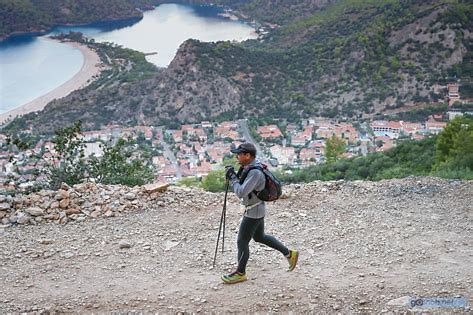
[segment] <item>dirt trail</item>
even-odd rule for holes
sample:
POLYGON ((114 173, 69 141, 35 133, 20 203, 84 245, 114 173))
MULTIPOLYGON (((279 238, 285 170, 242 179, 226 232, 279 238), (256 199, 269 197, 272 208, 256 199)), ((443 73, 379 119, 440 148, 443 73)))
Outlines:
MULTIPOLYGON (((286 186, 286 198, 269 205, 265 231, 278 237, 289 246, 300 250, 300 261, 293 273, 286 272, 287 262, 283 256, 256 243, 250 243, 251 255, 247 270, 250 281, 235 285, 222 285, 219 279, 221 274, 232 269, 236 255, 236 234, 241 213, 235 197, 231 195, 227 216, 226 253, 219 253, 216 269, 211 268, 224 194, 211 194, 189 189, 173 188, 159 198, 167 201, 164 207, 150 204, 148 208, 119 217, 94 219, 60 225, 49 223, 0 229, 0 312, 111 312, 124 313, 134 311, 173 313, 180 312, 323 312, 358 313, 407 312, 409 307, 392 301, 402 297, 461 297, 473 302, 473 285, 472 208, 473 182, 444 180, 429 178, 410 178, 380 182, 336 182, 286 186)), ((458 313, 472 311, 468 309, 455 309, 458 313)))

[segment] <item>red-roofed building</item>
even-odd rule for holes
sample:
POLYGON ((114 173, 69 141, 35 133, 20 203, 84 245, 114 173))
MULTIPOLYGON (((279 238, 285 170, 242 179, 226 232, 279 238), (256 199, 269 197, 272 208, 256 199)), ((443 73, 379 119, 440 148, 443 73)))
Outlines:
POLYGON ((313 136, 314 128, 314 127, 309 125, 304 128, 302 134, 306 139, 306 140, 311 141, 313 136))
POLYGON ((194 129, 194 125, 190 125, 189 124, 185 125, 181 125, 181 130, 183 131, 187 131, 188 133, 192 131, 194 129))
POLYGON ((164 156, 153 156, 152 160, 152 164, 160 168, 164 168, 166 165, 166 158, 165 160, 164 156))
POLYGON ((359 138, 357 130, 350 124, 339 124, 335 126, 335 129, 334 133, 338 138, 346 140, 348 142, 353 143, 359 140, 359 138))
POLYGON ((294 133, 298 130, 298 126, 296 124, 290 123, 286 126, 286 131, 289 133, 294 133))
POLYGON ((238 124, 236 122, 232 121, 226 121, 222 122, 218 125, 225 128, 230 129, 236 130, 238 128, 238 124))
POLYGON ((291 136, 291 145, 296 146, 304 146, 306 143, 306 137, 303 135, 295 135, 291 136))
POLYGON ((394 142, 390 137, 386 136, 378 136, 374 138, 376 142, 381 141, 382 143, 381 147, 376 146, 376 151, 385 151, 390 149, 394 147, 394 142))
POLYGON ((201 127, 204 128, 212 128, 212 123, 211 125, 210 121, 202 121, 201 123, 201 127))
POLYGON ((193 136, 198 138, 198 140, 203 142, 207 141, 207 135, 203 129, 201 128, 197 128, 195 129, 194 129, 192 134, 193 136))
POLYGON ((320 124, 316 131, 316 134, 317 138, 326 139, 331 138, 335 131, 335 125, 332 124, 327 122, 325 122, 320 124))
POLYGON ((299 157, 302 161, 306 161, 310 160, 314 161, 322 156, 320 150, 316 150, 315 148, 304 148, 300 150, 299 157))
POLYGON ((158 174, 167 178, 173 178, 177 175, 177 171, 175 167, 176 166, 170 165, 166 165, 165 167, 158 171, 158 174))
POLYGON ((218 126, 214 128, 214 133, 216 137, 225 138, 229 138, 233 140, 239 139, 240 138, 238 132, 236 131, 238 126, 236 123, 232 122, 223 122, 218 125, 218 126))
POLYGON ((426 127, 426 130, 431 133, 437 134, 443 131, 447 124, 446 122, 439 122, 434 120, 430 120, 425 123, 426 127))
POLYGON ((202 165, 193 167, 190 169, 195 176, 200 176, 198 177, 207 176, 212 170, 212 166, 210 163, 206 162, 201 162, 201 164, 202 165))
POLYGON ((265 139, 270 138, 277 138, 282 137, 282 134, 278 126, 276 125, 269 125, 265 126, 262 126, 258 127, 257 132, 261 137, 265 139))
POLYGON ((288 164, 293 164, 296 156, 294 147, 284 147, 279 145, 275 145, 270 148, 271 155, 278 160, 279 164, 287 165, 288 164))
POLYGON ((421 140, 425 138, 425 135, 424 135, 420 133, 416 133, 412 135, 412 139, 415 140, 421 140))
POLYGON ((455 83, 447 84, 449 104, 448 102, 449 107, 451 107, 455 102, 459 102, 460 101, 459 86, 460 88, 459 84, 455 83))
POLYGON ((174 142, 179 143, 177 142, 182 142, 183 140, 183 131, 181 130, 177 130, 172 132, 172 137, 174 141, 174 142))
POLYGON ((398 121, 373 121, 371 125, 373 132, 388 133, 395 133, 399 134, 401 129, 401 123, 398 121))
POLYGON ((412 135, 423 129, 423 125, 420 123, 402 122, 402 131, 403 133, 412 135))
POLYGON ((325 152, 325 141, 323 140, 315 140, 310 142, 308 147, 311 148, 315 149, 316 151, 323 155, 325 152))

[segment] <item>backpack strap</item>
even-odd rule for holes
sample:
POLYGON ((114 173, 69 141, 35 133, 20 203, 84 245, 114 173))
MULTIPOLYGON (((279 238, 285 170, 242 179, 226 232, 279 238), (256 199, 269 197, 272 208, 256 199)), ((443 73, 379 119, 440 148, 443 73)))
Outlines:
MULTIPOLYGON (((240 185, 242 185, 246 179, 246 176, 247 178, 249 172, 254 169, 257 169, 263 172, 264 175, 263 169, 261 166, 255 165, 251 165, 251 166, 240 168, 241 169, 237 172, 240 173, 240 170, 242 170, 241 175, 239 178, 241 180, 239 181, 240 185)), ((255 190, 250 193, 249 192, 248 198, 250 199, 252 198, 252 194, 256 194, 255 195, 259 192, 255 190)))
POLYGON ((252 165, 252 166, 241 168, 239 170, 237 174, 238 178, 239 176, 240 184, 243 184, 247 177, 249 172, 254 169, 257 169, 262 171, 263 173, 263 168, 260 166, 256 166, 252 165))

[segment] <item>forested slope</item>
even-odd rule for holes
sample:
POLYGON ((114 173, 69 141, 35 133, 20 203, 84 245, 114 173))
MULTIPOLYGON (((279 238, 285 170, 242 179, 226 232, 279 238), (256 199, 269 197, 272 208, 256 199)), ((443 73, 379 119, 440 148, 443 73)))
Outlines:
MULTIPOLYGON (((445 90, 433 89, 460 78, 462 97, 473 97, 472 39, 473 3, 463 0, 422 1, 418 0, 398 1, 393 0, 371 1, 346 0, 330 1, 291 0, 287 1, 252 0, 248 1, 232 1, 231 5, 239 15, 258 21, 269 33, 261 39, 237 43, 226 42, 206 43, 190 40, 182 45, 170 66, 164 71, 135 82, 117 82, 105 88, 78 92, 46 108, 43 115, 25 117, 37 126, 47 126, 53 117, 60 117, 65 125, 80 117, 87 126, 96 125, 95 117, 100 117, 100 123, 110 122, 125 124, 165 124, 198 121, 202 119, 232 119, 249 116, 283 118, 296 120, 300 117, 317 116, 351 119, 369 116, 408 104, 444 102, 445 90), (99 114, 103 108, 109 109, 106 116, 99 114)), ((227 6, 230 1, 213 1, 227 6)), ((183 1, 197 3, 205 3, 210 1, 183 1)))

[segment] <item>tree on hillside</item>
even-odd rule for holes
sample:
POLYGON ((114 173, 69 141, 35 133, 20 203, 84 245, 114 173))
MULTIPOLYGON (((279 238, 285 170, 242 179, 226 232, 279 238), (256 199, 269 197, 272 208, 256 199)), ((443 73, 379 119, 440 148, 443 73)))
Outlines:
POLYGON ((87 165, 84 152, 85 146, 81 132, 81 122, 77 121, 74 125, 56 130, 54 139, 53 140, 55 154, 51 154, 51 160, 46 165, 47 172, 46 172, 49 184, 52 189, 58 189, 62 183, 66 183, 72 185, 82 182, 86 176, 87 170, 87 165))
MULTIPOLYGON (((40 175, 45 174, 45 183, 38 181, 34 185, 47 186, 51 189, 59 189, 62 183, 72 185, 91 180, 99 183, 110 184, 121 184, 130 186, 146 184, 154 178, 153 170, 149 162, 150 156, 148 152, 136 149, 132 142, 119 139, 115 145, 105 145, 103 155, 99 157, 94 156, 86 157, 85 150, 86 144, 81 133, 81 122, 77 121, 73 125, 56 130, 53 140, 54 150, 43 149, 40 154, 35 154, 31 156, 36 160, 35 167, 39 167, 34 174, 37 181, 40 175)), ((33 146, 28 140, 10 136, 8 142, 18 150, 23 152, 33 146)))
POLYGON ((92 156, 88 162, 90 175, 97 182, 108 184, 122 184, 131 186, 138 185, 143 185, 153 180, 153 171, 146 161, 143 156, 135 154, 134 150, 130 145, 131 143, 126 141, 123 139, 119 139, 115 145, 105 145, 103 156, 99 157, 92 156))
POLYGON ((436 144, 436 163, 434 168, 435 170, 446 169, 458 169, 456 170, 465 169, 473 170, 473 118, 465 116, 463 117, 457 117, 449 123, 442 133, 439 134, 436 144))
POLYGON ((326 141, 325 154, 326 160, 328 164, 331 164, 337 161, 341 155, 345 152, 346 145, 345 141, 341 139, 334 135, 326 141))

